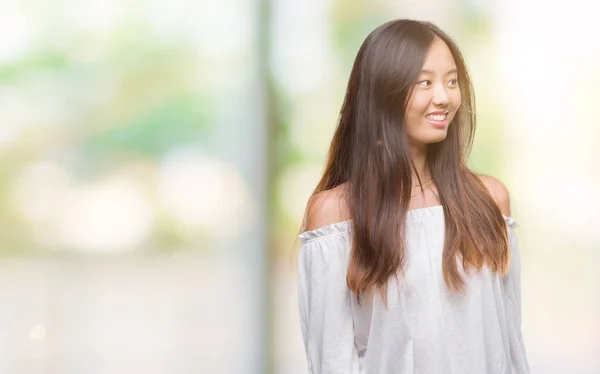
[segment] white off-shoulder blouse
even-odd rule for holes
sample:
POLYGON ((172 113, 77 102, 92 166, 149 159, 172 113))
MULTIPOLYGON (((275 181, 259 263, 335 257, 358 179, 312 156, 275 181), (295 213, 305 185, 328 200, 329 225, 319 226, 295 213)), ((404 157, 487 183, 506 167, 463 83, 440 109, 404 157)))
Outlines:
POLYGON ((444 282, 442 272, 442 254, 445 228, 443 206, 409 210, 406 231, 408 261, 405 273, 398 283, 391 279, 388 288, 388 309, 376 293, 371 304, 359 303, 347 286, 346 273, 351 251, 351 220, 332 224, 299 234, 302 244, 299 261, 298 289, 300 320, 310 374, 515 374, 530 373, 521 331, 520 262, 517 239, 514 232, 517 222, 509 217, 505 217, 510 240, 511 258, 510 272, 506 277, 492 272, 486 267, 465 277, 466 288, 464 293, 451 293, 444 282))

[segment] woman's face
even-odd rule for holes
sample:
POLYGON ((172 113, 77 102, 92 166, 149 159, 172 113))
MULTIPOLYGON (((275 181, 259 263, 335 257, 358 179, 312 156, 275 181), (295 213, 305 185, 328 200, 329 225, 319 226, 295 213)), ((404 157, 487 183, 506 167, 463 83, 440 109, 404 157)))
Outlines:
POLYGON ((431 143, 435 143, 444 140, 447 134, 447 130, 461 103, 461 93, 457 81, 458 77, 456 64, 450 50, 442 40, 435 38, 427 53, 420 75, 407 105, 406 118, 406 131, 411 145, 419 147, 431 143))

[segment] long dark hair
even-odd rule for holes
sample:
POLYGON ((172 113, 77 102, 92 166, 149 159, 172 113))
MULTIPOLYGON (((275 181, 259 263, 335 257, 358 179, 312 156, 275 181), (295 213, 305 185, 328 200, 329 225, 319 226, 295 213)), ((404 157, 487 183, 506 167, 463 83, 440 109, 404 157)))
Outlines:
POLYGON ((457 66, 462 102, 443 141, 428 145, 426 162, 437 188, 445 219, 445 239, 443 253, 443 274, 446 285, 452 291, 463 291, 465 284, 457 263, 461 260, 464 271, 479 270, 485 264, 493 271, 507 274, 509 260, 508 239, 504 219, 498 207, 477 175, 467 167, 466 160, 473 142, 475 127, 475 105, 472 87, 465 62, 457 46, 448 35, 431 23, 411 20, 393 20, 382 25, 369 34, 359 50, 352 69, 338 124, 332 140, 324 173, 311 198, 318 193, 346 183, 345 198, 353 224, 352 252, 347 274, 347 284, 358 298, 378 289, 386 302, 388 280, 404 270, 406 260, 405 247, 405 220, 411 196, 411 170, 416 170, 412 160, 405 129, 406 106, 419 75, 429 48, 435 38, 440 38, 449 47, 457 66))

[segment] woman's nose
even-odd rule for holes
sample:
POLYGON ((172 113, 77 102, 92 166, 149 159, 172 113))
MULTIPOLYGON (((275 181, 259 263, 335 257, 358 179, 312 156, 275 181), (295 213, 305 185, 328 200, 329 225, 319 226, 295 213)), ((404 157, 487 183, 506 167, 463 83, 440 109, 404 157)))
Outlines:
POLYGON ((447 105, 449 102, 449 96, 445 86, 441 85, 437 85, 434 92, 433 103, 435 105, 447 105))

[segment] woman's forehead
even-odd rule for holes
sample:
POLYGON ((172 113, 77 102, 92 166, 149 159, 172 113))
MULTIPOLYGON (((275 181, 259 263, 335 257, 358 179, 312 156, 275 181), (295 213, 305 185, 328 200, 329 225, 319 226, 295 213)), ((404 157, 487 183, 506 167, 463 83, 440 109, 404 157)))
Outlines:
POLYGON ((436 38, 433 42, 428 50, 422 69, 422 72, 427 73, 445 75, 455 73, 457 69, 456 63, 449 47, 440 39, 436 38))

